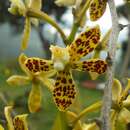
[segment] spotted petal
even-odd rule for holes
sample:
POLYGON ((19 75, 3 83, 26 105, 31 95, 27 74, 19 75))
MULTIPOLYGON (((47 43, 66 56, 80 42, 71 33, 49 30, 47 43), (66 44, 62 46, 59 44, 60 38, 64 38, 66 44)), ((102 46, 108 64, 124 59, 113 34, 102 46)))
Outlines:
POLYGON ((103 74, 107 69, 107 63, 104 61, 100 59, 91 59, 86 61, 82 61, 74 62, 72 65, 72 69, 75 69, 81 71, 87 71, 91 73, 91 72, 99 74, 103 74))
POLYGON ((57 106, 60 111, 65 111, 72 103, 74 99, 76 94, 75 85, 75 84, 72 78, 71 72, 69 70, 66 70, 58 72, 57 77, 55 84, 54 91, 53 89, 53 94, 54 102, 55 102, 57 106))
POLYGON ((106 9, 107 0, 92 0, 92 1, 89 8, 90 18, 92 21, 95 21, 99 19, 104 13, 106 9))
POLYGON ((77 39, 70 45, 68 49, 69 49, 70 56, 70 60, 72 61, 79 60, 81 58, 94 50, 98 44, 100 39, 100 30, 99 26, 96 26, 92 28, 88 28, 85 32, 81 33, 77 39))
POLYGON ((13 121, 14 126, 15 130, 28 130, 28 127, 26 119, 27 115, 28 114, 22 114, 24 115, 19 115, 14 118, 13 121))
POLYGON ((29 58, 27 57, 23 54, 21 54, 19 58, 19 62, 20 64, 22 69, 29 75, 34 75, 44 72, 49 72, 53 70, 53 65, 52 61, 46 60, 40 58, 34 57, 29 58))

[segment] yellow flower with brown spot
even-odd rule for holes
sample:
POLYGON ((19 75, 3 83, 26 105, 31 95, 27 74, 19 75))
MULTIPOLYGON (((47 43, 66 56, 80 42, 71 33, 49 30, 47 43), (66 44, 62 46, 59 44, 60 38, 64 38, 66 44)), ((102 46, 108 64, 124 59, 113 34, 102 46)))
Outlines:
POLYGON ((9 78, 8 78, 7 82, 11 85, 16 86, 26 85, 32 82, 32 87, 31 91, 29 95, 28 104, 30 112, 35 112, 39 110, 41 106, 41 99, 42 95, 41 88, 41 83, 48 87, 51 92, 53 90, 54 80, 49 78, 50 77, 54 75, 55 73, 54 68, 53 70, 53 65, 52 61, 42 59, 34 57, 29 58, 27 57, 23 54, 22 53, 19 57, 19 63, 22 69, 26 74, 27 76, 14 75, 9 78))
POLYGON ((92 28, 88 28, 85 32, 81 33, 77 39, 73 41, 71 45, 66 47, 67 48, 63 48, 56 46, 51 46, 50 49, 52 53, 52 60, 54 65, 54 69, 57 70, 57 76, 54 89, 53 92, 54 101, 60 111, 65 111, 72 103, 75 98, 76 94, 75 84, 73 79, 72 76, 71 72, 73 69, 81 71, 88 71, 89 73, 102 74, 106 71, 107 67, 107 65, 106 61, 99 59, 92 59, 85 61, 80 61, 80 59, 90 53, 95 49, 98 44, 100 37, 100 31, 99 26, 96 26, 92 28))
POLYGON ((112 107, 112 114, 111 119, 112 117, 111 121, 112 119, 112 128, 113 128, 117 125, 115 125, 117 121, 127 124, 130 123, 130 110, 129 112, 128 108, 130 105, 130 96, 128 92, 130 89, 130 79, 128 79, 128 81, 127 85, 123 91, 123 89, 121 84, 119 80, 115 79, 112 87, 112 104, 113 102, 112 107))
POLYGON ((31 23, 35 24, 33 25, 38 25, 38 20, 34 18, 31 18, 27 16, 26 15, 27 8, 31 8, 36 10, 40 10, 41 9, 42 1, 40 0, 26 0, 28 1, 24 3, 23 0, 10 0, 11 4, 11 6, 8 10, 11 14, 15 15, 19 15, 25 17, 24 31, 23 34, 21 49, 24 50, 28 47, 28 45, 31 29, 31 23))
MULTIPOLYGON (((5 114, 5 117, 7 121, 8 129, 9 130, 28 130, 27 120, 26 119, 28 115, 26 114, 18 115, 14 117, 11 116, 12 108, 12 106, 8 106, 6 107, 5 108, 5 112, 4 110, 5 114)), ((1 128, 0 130, 2 130, 1 128)))
POLYGON ((106 11, 107 0, 92 0, 90 4, 89 11, 90 15, 90 19, 93 21, 94 21, 98 20, 101 16, 102 18, 103 13, 104 15, 105 9, 106 11))

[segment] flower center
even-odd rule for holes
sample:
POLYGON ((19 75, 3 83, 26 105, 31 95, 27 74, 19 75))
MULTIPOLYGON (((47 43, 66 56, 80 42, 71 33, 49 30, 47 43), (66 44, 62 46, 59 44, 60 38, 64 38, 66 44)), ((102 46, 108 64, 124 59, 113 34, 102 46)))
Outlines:
POLYGON ((51 45, 50 49, 52 53, 52 59, 54 63, 54 67, 57 71, 61 71, 64 70, 65 67, 68 62, 69 64, 69 60, 70 58, 69 53, 67 48, 63 48, 56 46, 51 45))

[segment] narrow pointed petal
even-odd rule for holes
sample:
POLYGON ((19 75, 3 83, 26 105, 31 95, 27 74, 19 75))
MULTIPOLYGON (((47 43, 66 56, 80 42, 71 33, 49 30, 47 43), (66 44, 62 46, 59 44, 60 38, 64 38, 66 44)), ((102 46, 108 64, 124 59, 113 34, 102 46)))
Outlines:
POLYGON ((122 86, 119 80, 115 79, 114 79, 112 87, 112 100, 114 101, 118 101, 122 91, 122 86))
POLYGON ((97 46, 99 42, 100 38, 100 30, 99 26, 96 26, 92 28, 88 28, 85 32, 81 33, 75 41, 70 45, 68 49, 69 49, 70 56, 70 60, 73 61, 79 60, 81 58, 94 50, 97 46))
POLYGON ((86 71, 95 73, 99 74, 103 74, 107 69, 107 65, 106 61, 104 61, 100 59, 92 59, 85 61, 81 62, 83 61, 79 62, 81 61, 73 63, 72 65, 72 69, 75 69, 81 71, 86 71))
POLYGON ((106 9, 107 0, 92 0, 92 2, 90 4, 89 11, 90 15, 90 19, 93 21, 95 21, 99 19, 104 13, 106 9))
POLYGON ((70 6, 75 5, 76 1, 77 0, 56 0, 55 3, 56 5, 61 6, 70 6))
POLYGON ((123 108, 120 112, 118 116, 118 120, 121 122, 125 123, 126 124, 130 123, 130 111, 125 108, 123 108))
POLYGON ((12 106, 7 106, 7 108, 6 106, 4 110, 6 121, 7 119, 8 129, 9 130, 15 130, 13 125, 13 121, 11 115, 12 110, 12 106))
POLYGON ((130 79, 128 79, 128 81, 127 85, 122 93, 120 97, 120 101, 122 101, 126 99, 129 93, 130 87, 130 79))
POLYGON ((111 122, 112 130, 116 130, 116 125, 118 117, 118 112, 116 111, 111 111, 111 122))
POLYGON ((41 106, 42 95, 41 86, 38 85, 40 84, 33 84, 32 87, 31 91, 29 95, 28 103, 29 111, 32 113, 36 112, 40 110, 41 106))
POLYGON ((13 121, 15 130, 28 130, 27 120, 26 119, 28 115, 26 114, 22 114, 24 115, 19 115, 14 118, 13 121))
POLYGON ((3 129, 2 125, 0 125, 0 130, 4 130, 4 127, 3 129))
POLYGON ((27 16, 25 20, 24 31, 22 39, 21 50, 25 50, 28 46, 29 41, 30 37, 31 29, 31 24, 29 16, 28 18, 27 16))
POLYGON ((27 85, 28 84, 30 80, 29 77, 16 75, 14 75, 12 76, 7 79, 7 83, 10 85, 15 86, 20 86, 27 85))
POLYGON ((35 57, 27 58, 23 58, 26 56, 23 54, 22 53, 19 59, 21 66, 28 75, 34 75, 39 74, 43 72, 43 73, 48 72, 50 72, 54 70, 53 68, 53 64, 52 61, 48 60, 46 60, 35 57))
MULTIPOLYGON (((66 112, 68 124, 71 124, 77 117, 77 116, 74 112, 68 111, 66 112)), ((74 125, 73 130, 83 130, 82 127, 81 121, 80 120, 78 121, 74 124, 73 123, 73 127, 74 125)))
POLYGON ((76 95, 75 84, 72 78, 71 72, 69 70, 66 70, 58 72, 56 82, 54 87, 53 94, 54 101, 60 111, 64 111, 73 103, 73 99, 74 100, 76 95))

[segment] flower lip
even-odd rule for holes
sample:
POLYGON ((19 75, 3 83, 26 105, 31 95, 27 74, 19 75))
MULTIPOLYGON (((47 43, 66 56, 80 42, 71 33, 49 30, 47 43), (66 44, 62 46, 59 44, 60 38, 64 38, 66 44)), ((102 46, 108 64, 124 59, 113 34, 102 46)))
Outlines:
POLYGON ((52 53, 52 60, 54 63, 54 68, 59 71, 59 70, 63 70, 65 67, 67 63, 68 65, 70 58, 70 57, 69 53, 68 48, 63 48, 56 46, 51 45, 50 48, 50 49, 52 53))

